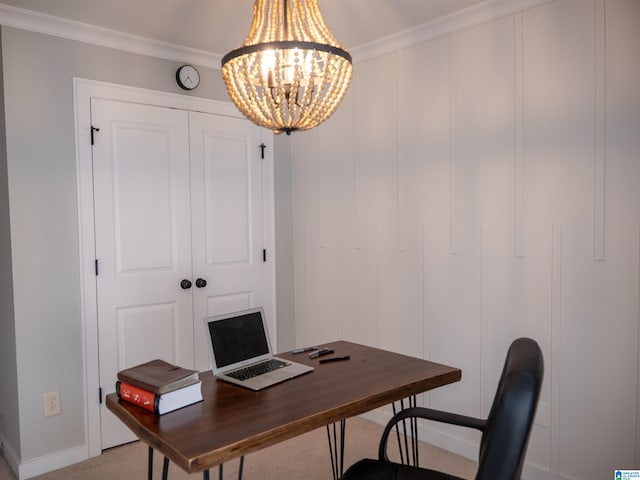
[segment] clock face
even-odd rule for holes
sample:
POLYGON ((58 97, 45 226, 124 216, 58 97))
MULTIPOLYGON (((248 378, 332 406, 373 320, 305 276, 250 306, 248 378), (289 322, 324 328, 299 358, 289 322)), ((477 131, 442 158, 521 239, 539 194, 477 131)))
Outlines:
POLYGON ((191 90, 195 89, 198 85, 200 80, 199 73, 196 68, 190 65, 184 65, 177 70, 176 74, 176 78, 178 85, 182 88, 186 90, 191 90))

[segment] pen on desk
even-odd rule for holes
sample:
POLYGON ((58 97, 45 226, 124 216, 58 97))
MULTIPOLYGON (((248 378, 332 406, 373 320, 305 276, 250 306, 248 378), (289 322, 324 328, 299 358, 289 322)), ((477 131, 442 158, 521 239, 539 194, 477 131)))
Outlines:
POLYGON ((292 353, 295 354, 303 353, 309 351, 317 350, 319 348, 316 346, 311 346, 309 347, 305 347, 297 348, 292 350, 292 353))
POLYGON ((317 350, 309 354, 309 358, 313 359, 318 357, 321 356, 329 354, 334 353, 334 350, 326 348, 321 348, 323 349, 317 350))
POLYGON ((344 356, 339 356, 323 359, 319 360, 319 363, 323 364, 324 363, 334 362, 339 361, 349 360, 350 358, 349 354, 344 356))

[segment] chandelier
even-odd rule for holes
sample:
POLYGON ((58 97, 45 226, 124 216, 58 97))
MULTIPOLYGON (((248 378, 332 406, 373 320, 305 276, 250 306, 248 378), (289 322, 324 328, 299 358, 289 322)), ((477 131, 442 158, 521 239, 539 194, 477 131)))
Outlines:
POLYGON ((352 74, 352 56, 341 46, 325 24, 316 0, 255 0, 251 28, 241 47, 233 50, 222 58, 222 75, 232 101, 245 116, 257 125, 274 130, 276 133, 310 129, 320 124, 333 113, 346 93, 352 74))

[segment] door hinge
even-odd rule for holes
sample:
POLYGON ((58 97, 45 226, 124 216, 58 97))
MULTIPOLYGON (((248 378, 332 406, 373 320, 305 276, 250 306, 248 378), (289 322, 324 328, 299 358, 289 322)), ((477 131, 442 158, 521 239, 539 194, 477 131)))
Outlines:
POLYGON ((99 274, 99 263, 98 259, 95 259, 95 275, 98 276, 99 274))
POLYGON ((266 262, 267 260, 267 253, 266 249, 263 249, 263 262, 266 262))
POLYGON ((102 389, 103 388, 99 387, 99 404, 102 404, 103 402, 102 389))
POLYGON ((261 145, 260 143, 261 155, 261 159, 263 159, 264 161, 265 155, 265 150, 267 147, 263 142, 261 145))
POLYGON ((90 134, 91 138, 91 143, 92 147, 94 144, 94 140, 95 140, 94 136, 94 132, 99 132, 100 130, 101 129, 93 126, 91 126, 90 134))

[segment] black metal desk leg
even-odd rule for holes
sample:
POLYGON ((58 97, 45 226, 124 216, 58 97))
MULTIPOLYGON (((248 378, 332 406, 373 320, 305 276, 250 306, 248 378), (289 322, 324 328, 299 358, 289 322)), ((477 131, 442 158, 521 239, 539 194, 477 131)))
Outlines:
POLYGON ((168 478, 168 473, 169 461, 168 457, 165 456, 163 461, 162 480, 167 480, 168 478))
MULTIPOLYGON (((148 480, 153 480, 153 461, 154 451, 152 447, 148 447, 148 480)), ((163 461, 162 480, 167 480, 168 478, 169 459, 165 456, 163 461)), ((243 455, 240 459, 239 467, 238 480, 242 480, 243 475, 244 457, 243 455)), ((210 480, 210 471, 206 469, 203 473, 203 480, 210 480)), ((223 480, 223 464, 219 464, 219 480, 223 480)))
MULTIPOLYGON (((417 418, 412 418, 408 420, 403 420, 395 426, 399 452, 400 456, 400 463, 415 466, 419 466, 419 448, 418 437, 417 418), (407 421, 409 425, 407 428, 407 421)), ((408 408, 416 407, 417 403, 417 399, 415 395, 408 398, 408 408)), ((400 400, 400 411, 405 409, 404 400, 400 400)), ((397 412, 395 401, 392 405, 394 416, 397 412)))
POLYGON ((344 448, 345 440, 346 420, 342 419, 339 423, 339 433, 338 430, 338 421, 331 426, 329 425, 326 426, 329 446, 329 450, 331 458, 332 470, 334 480, 338 480, 343 474, 344 460, 344 448))
POLYGON ((243 473, 244 457, 243 455, 240 459, 239 466, 238 480, 242 480, 243 473))
MULTIPOLYGON (((154 453, 153 449, 150 445, 148 448, 148 480, 153 480, 153 459, 154 453)), ((163 461, 162 480, 167 480, 168 476, 169 459, 165 456, 163 461)))
MULTIPOLYGON (((241 456, 239 462, 238 480, 242 480, 243 474, 244 456, 241 456)), ((223 480, 223 465, 225 464, 220 464, 219 467, 219 480, 223 480)), ((205 480, 209 480, 208 476, 205 480)))
POLYGON ((148 480, 153 480, 153 448, 149 446, 148 449, 148 480))

